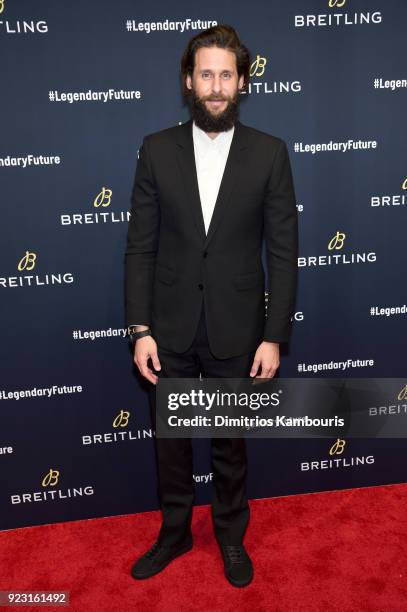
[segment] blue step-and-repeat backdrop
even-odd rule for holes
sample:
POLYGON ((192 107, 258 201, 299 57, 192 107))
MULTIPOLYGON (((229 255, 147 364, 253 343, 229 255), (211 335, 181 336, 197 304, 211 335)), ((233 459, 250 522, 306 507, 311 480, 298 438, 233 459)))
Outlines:
MULTIPOLYGON (((125 329, 124 290, 124 256, 134 173, 143 136, 189 119, 188 110, 182 103, 179 73, 180 57, 190 37, 213 24, 231 23, 252 54, 251 83, 242 95, 240 121, 286 140, 295 182, 300 229, 299 286, 292 340, 282 351, 280 377, 406 377, 406 225, 407 201, 406 128, 406 39, 407 5, 404 0, 256 0, 238 3, 228 0, 198 3, 89 0, 85 3, 48 0, 0 0, 0 39, 2 63, 0 165, 1 191, 1 272, 0 489, 1 529, 158 509, 153 434, 149 417, 147 383, 137 375, 125 329)), ((249 463, 248 495, 251 499, 406 481, 406 446, 403 439, 350 438, 342 440, 320 439, 255 439, 248 441, 249 463)), ((196 503, 209 503, 211 494, 209 439, 194 440, 196 503)), ((401 391, 388 413, 406 410, 406 393, 401 391)))

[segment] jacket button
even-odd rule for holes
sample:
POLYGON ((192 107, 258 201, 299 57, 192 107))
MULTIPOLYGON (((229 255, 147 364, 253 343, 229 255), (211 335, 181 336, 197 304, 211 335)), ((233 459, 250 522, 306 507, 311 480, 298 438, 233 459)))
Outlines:
POLYGON ((203 256, 205 259, 207 257, 208 253, 207 251, 204 251, 203 256))
POLYGON ((199 285, 198 283, 198 288, 201 290, 203 290, 203 285, 201 282, 199 285))

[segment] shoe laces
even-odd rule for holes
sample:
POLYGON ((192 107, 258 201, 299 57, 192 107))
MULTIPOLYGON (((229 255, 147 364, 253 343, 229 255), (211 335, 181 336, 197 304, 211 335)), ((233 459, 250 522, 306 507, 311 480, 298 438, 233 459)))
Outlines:
POLYGON ((161 547, 159 543, 157 542, 155 542, 146 554, 147 557, 152 558, 157 555, 158 555, 161 549, 161 547))
POLYGON ((225 545, 224 548, 228 556, 232 563, 241 563, 243 562, 242 551, 242 547, 237 545, 225 545))

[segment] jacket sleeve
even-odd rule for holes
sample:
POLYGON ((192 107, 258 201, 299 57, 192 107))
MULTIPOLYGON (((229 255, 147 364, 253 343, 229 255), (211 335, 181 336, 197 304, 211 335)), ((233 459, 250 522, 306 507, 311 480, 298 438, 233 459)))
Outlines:
POLYGON ((131 214, 128 228, 125 260, 126 324, 130 325, 134 320, 140 324, 151 325, 151 310, 153 285, 160 221, 160 212, 157 192, 151 165, 148 137, 145 137, 139 151, 139 156, 136 168, 131 198, 131 214))
POLYGON ((291 333, 292 324, 291 319, 295 312, 295 304, 298 270, 298 215, 291 168, 287 147, 282 139, 276 153, 266 191, 264 206, 264 232, 266 244, 266 257, 268 281, 268 304, 263 337, 266 341, 282 343, 288 341, 291 333))

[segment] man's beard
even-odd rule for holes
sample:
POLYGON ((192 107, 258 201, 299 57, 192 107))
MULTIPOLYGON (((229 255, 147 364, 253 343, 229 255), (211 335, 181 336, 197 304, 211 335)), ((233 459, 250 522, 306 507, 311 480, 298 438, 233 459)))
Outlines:
MULTIPOLYGON (((227 98, 227 107, 221 112, 214 114, 206 108, 206 101, 201 100, 196 94, 194 90, 191 90, 188 100, 192 118, 195 122, 197 126, 206 132, 215 132, 228 131, 233 127, 239 116, 239 94, 238 91, 233 99, 227 98)), ((226 99, 212 95, 208 99, 226 99)))

